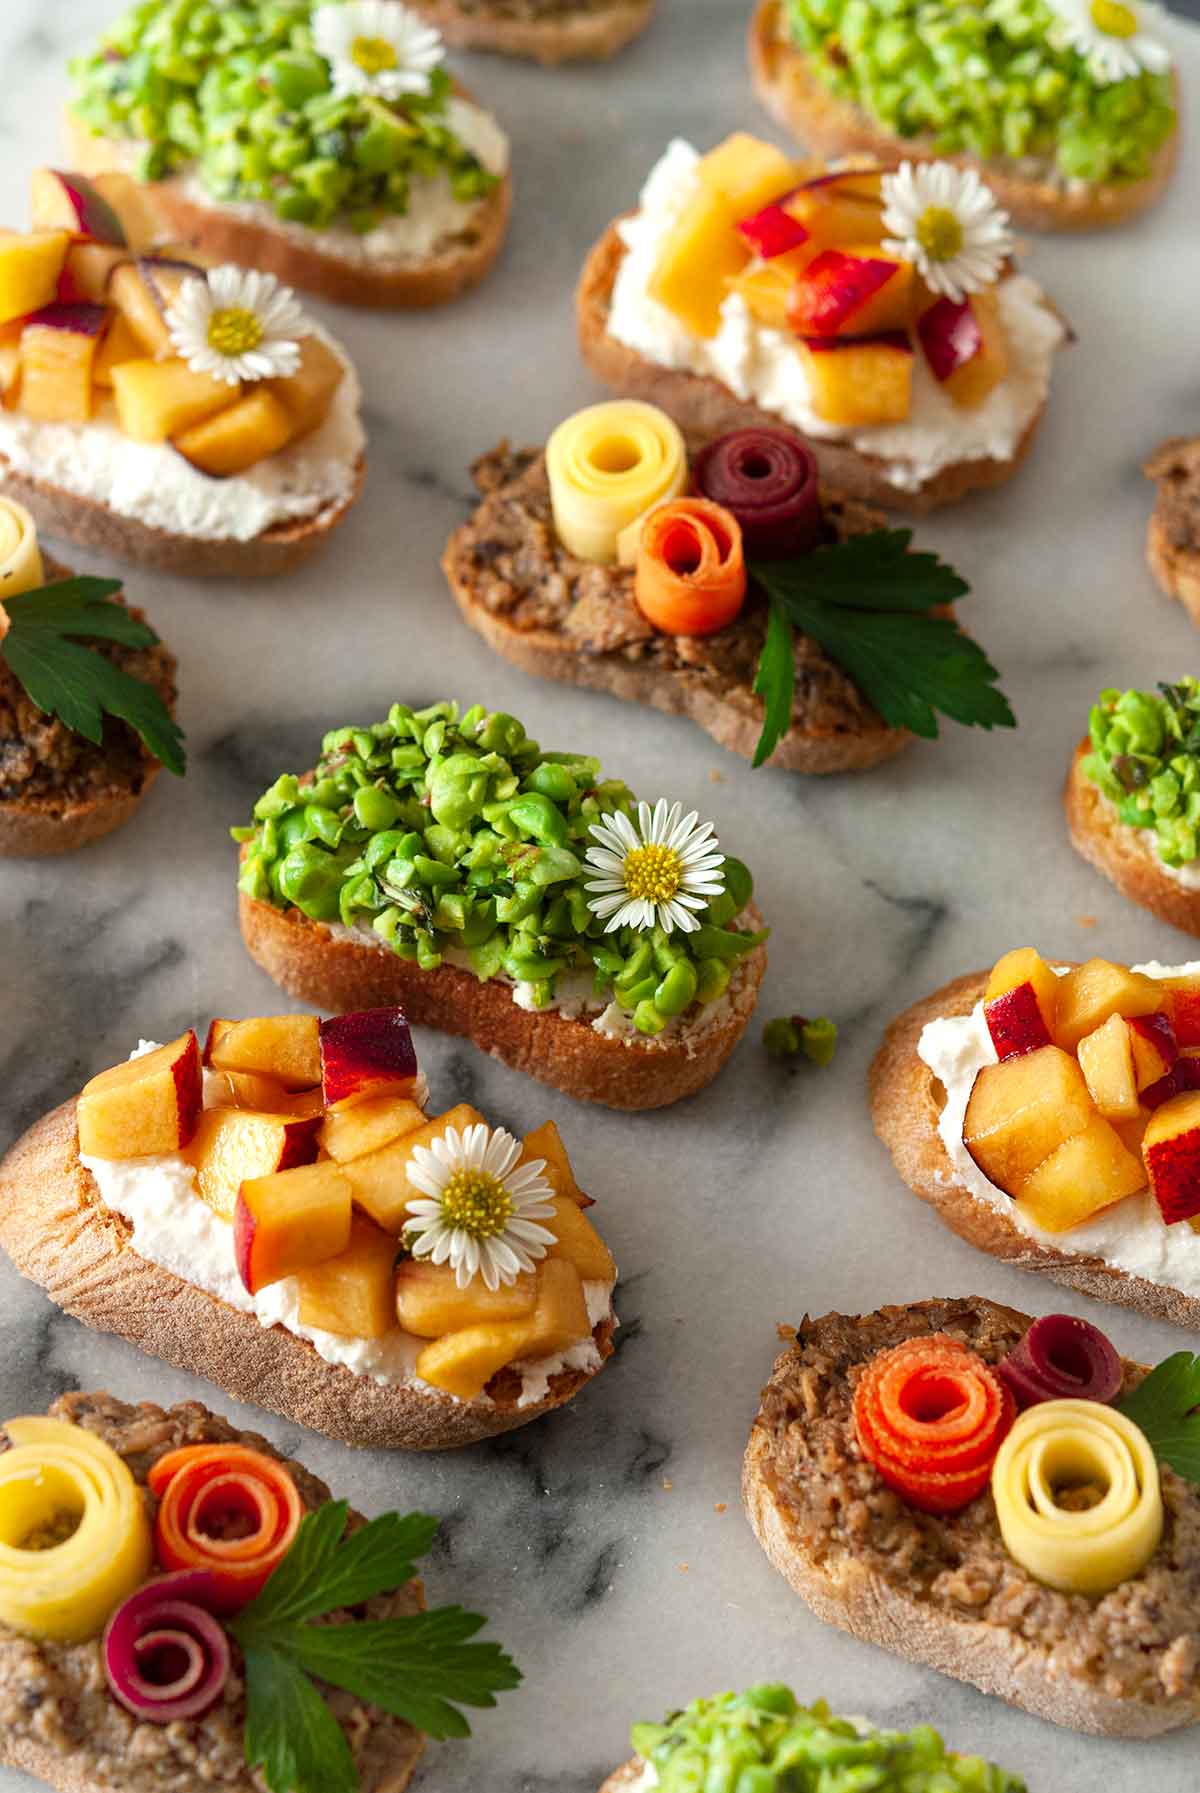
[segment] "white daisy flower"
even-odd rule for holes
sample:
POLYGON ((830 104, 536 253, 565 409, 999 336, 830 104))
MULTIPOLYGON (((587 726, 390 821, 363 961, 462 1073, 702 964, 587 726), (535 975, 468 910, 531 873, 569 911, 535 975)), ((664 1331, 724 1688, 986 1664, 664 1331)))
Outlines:
POLYGON ((394 102, 406 94, 429 92, 431 75, 445 57, 441 35, 400 0, 349 0, 344 4, 323 4, 313 13, 312 26, 315 49, 328 62, 335 94, 366 94, 394 102))
POLYGON ((545 1160, 519 1163, 523 1147, 509 1132, 476 1123, 461 1132, 453 1126, 428 1146, 414 1146, 407 1175, 427 1199, 411 1199, 406 1210, 413 1218, 405 1230, 414 1258, 430 1258, 435 1265, 447 1262, 455 1269, 457 1286, 464 1289, 478 1275, 490 1291, 514 1283, 520 1273, 532 1271, 555 1240, 555 1234, 536 1222, 553 1216, 553 1191, 543 1174, 545 1160))
POLYGON ((711 823, 700 823, 694 810, 683 817, 681 802, 670 806, 661 798, 653 808, 643 802, 638 805, 637 828, 624 812, 613 812, 589 829, 598 846, 587 849, 586 865, 600 875, 585 885, 590 909, 599 918, 607 918, 606 933, 627 925, 643 931, 659 924, 667 933, 696 931, 700 925, 693 911, 701 910, 725 889, 721 868, 725 862, 711 823))
POLYGON ((196 372, 206 374, 233 385, 295 374, 300 362, 299 338, 309 333, 304 314, 291 289, 281 285, 272 274, 226 265, 210 270, 206 276, 186 279, 165 317, 174 351, 196 372))
POLYGON ((928 287, 958 303, 970 293, 993 284, 1014 246, 1009 219, 974 169, 960 169, 946 162, 917 165, 904 161, 898 170, 882 177, 884 249, 914 264, 928 287))
POLYGON ((1163 18, 1163 7, 1146 0, 1049 0, 1057 20, 1054 37, 1083 56, 1094 79, 1102 85, 1122 81, 1146 71, 1161 73, 1171 67, 1171 52, 1156 34, 1163 18))

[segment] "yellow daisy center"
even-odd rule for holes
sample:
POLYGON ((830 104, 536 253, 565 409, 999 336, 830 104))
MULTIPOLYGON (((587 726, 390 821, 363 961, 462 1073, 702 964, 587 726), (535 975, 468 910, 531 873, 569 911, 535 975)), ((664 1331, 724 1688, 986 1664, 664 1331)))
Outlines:
POLYGON ((946 207, 929 206, 922 214, 916 225, 916 237, 930 259, 939 262, 950 260, 962 250, 964 238, 962 225, 953 211, 946 207))
POLYGON ((460 1229, 480 1241, 502 1234, 514 1211, 512 1199, 504 1185, 493 1175, 476 1169, 458 1169, 450 1176, 440 1196, 442 1215, 447 1226, 460 1229))
POLYGON ((358 36, 353 41, 351 48, 351 58, 358 68, 368 75, 375 75, 396 68, 399 60, 395 45, 383 37, 358 36))
POLYGON ((675 896, 681 886, 683 870, 679 856, 672 848, 659 844, 647 844, 630 851, 624 860, 623 879, 629 896, 658 904, 668 901, 675 896))
POLYGON ((259 347, 264 337, 263 325, 257 315, 247 307, 234 307, 215 309, 208 322, 207 339, 210 346, 223 356, 233 357, 250 352, 259 347))
POLYGON ((1090 16, 1097 29, 1106 35, 1124 39, 1136 35, 1138 28, 1138 18, 1133 9, 1117 0, 1091 0, 1090 16))

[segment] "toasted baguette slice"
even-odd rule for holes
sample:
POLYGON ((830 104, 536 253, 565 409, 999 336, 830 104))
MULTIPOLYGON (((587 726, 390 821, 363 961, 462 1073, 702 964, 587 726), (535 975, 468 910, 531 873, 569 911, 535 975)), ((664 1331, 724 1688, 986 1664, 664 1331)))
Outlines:
MULTIPOLYGON (((598 1033, 588 1020, 568 1018, 554 1011, 531 1012, 516 1006, 508 986, 497 980, 482 982, 470 971, 445 964, 431 973, 387 950, 337 936, 296 909, 282 910, 239 892, 239 922, 250 957, 287 993, 323 1011, 338 1013, 373 1007, 402 1006, 410 1023, 466 1037, 499 1061, 571 1096, 626 1111, 661 1108, 699 1092, 717 1076, 749 1023, 766 966, 766 948, 761 945, 739 959, 712 1024, 649 1041, 635 1035, 630 1043, 598 1033)), ((762 917, 752 904, 743 916, 749 932, 760 928, 762 917)))
MULTIPOLYGON (((84 795, 65 796, 59 792, 36 793, 0 800, 0 857, 48 857, 72 852, 109 834, 131 820, 161 770, 161 764, 140 741, 137 760, 132 767, 114 765, 110 781, 84 795)), ((156 658, 162 672, 157 687, 171 714, 175 713, 175 658, 161 643, 156 658)), ((47 583, 71 577, 71 569, 47 556, 43 557, 47 583)), ((103 762, 106 758, 103 747, 87 746, 87 757, 103 762)), ((7 670, 0 663, 0 703, 4 701, 7 670)), ((146 621, 143 610, 131 607, 131 613, 138 621, 146 621)), ((6 483, 6 491, 12 496, 13 486, 6 483)))
POLYGON ((485 1, 464 6, 457 0, 417 0, 417 8, 439 31, 446 42, 454 47, 492 51, 507 55, 528 58, 548 67, 578 60, 604 60, 614 55, 648 28, 656 0, 617 0, 551 18, 514 18, 502 8, 494 9, 485 1))
MULTIPOLYGON (((913 1513, 886 1490, 858 1449, 851 1412, 854 1370, 878 1352, 914 1335, 944 1330, 995 1362, 1022 1337, 1032 1317, 980 1297, 920 1302, 854 1318, 834 1313, 800 1324, 794 1342, 777 1360, 753 1428, 743 1467, 743 1495, 753 1529, 772 1564, 819 1618, 869 1642, 982 1689, 1051 1722, 1093 1734, 1144 1738, 1200 1721, 1200 1687, 1192 1666, 1199 1644, 1192 1590, 1200 1565, 1172 1553, 1173 1526, 1191 1538, 1200 1519, 1200 1490, 1163 1468, 1167 1536, 1141 1574, 1100 1601, 1046 1590, 1007 1556, 989 1491, 949 1518, 913 1513)), ((1147 1372, 1126 1361, 1127 1388, 1147 1372)))
MULTIPOLYGON (((485 499, 473 518, 451 536, 441 563, 464 619, 500 654, 529 674, 603 692, 691 719, 726 749, 752 759, 762 727, 763 702, 752 689, 759 642, 748 619, 740 620, 713 640, 732 644, 706 662, 701 641, 685 657, 677 654, 669 637, 617 643, 608 648, 575 631, 567 611, 536 627, 520 626, 505 609, 486 602, 487 589, 500 577, 492 547, 517 518, 540 544, 551 533, 557 588, 572 594, 582 573, 588 580, 588 604, 595 604, 595 584, 608 570, 575 561, 553 536, 542 455, 510 454, 503 447, 478 465, 497 470, 498 487, 479 479, 485 499)), ((912 741, 909 732, 886 725, 840 668, 809 638, 797 643, 798 674, 792 724, 767 764, 802 773, 826 774, 869 769, 893 757, 912 741)), ((826 493, 826 512, 839 538, 887 526, 882 513, 826 493)), ((629 600, 630 574, 614 567, 597 626, 602 636, 629 600)))
POLYGON ((1064 804, 1071 841, 1080 855, 1102 873, 1131 901, 1187 933, 1200 936, 1200 890, 1189 889, 1168 875, 1155 849, 1153 831, 1122 824, 1113 804, 1083 771, 1083 761, 1092 748, 1086 737, 1076 748, 1064 788, 1064 804))
MULTIPOLYGON (((322 231, 265 223, 256 215, 193 196, 181 175, 145 184, 143 189, 160 221, 166 238, 195 248, 216 262, 232 262, 276 275, 285 284, 336 302, 368 308, 423 308, 443 304, 476 286, 491 269, 505 240, 512 204, 512 177, 507 173, 473 214, 470 227, 441 244, 434 255, 419 261, 378 262, 369 266, 343 255, 322 231)), ((94 134, 70 111, 65 125, 72 167, 88 175, 128 171, 128 154, 122 142, 94 134)))
MULTIPOLYGON (((440 1392, 380 1383, 322 1359, 310 1343, 278 1325, 270 1327, 131 1250, 131 1226, 103 1202, 91 1173, 80 1162, 74 1101, 42 1117, 0 1161, 0 1244, 23 1275, 42 1286, 58 1306, 95 1329, 116 1334, 175 1367, 207 1378, 236 1400, 263 1407, 342 1442, 361 1447, 437 1450, 461 1447, 523 1426, 569 1401, 596 1371, 566 1370, 552 1376, 545 1397, 520 1408, 521 1379, 508 1371, 493 1379, 490 1403, 463 1402, 440 1392)), ((612 1354, 612 1317, 598 1324, 593 1337, 603 1360, 612 1354)))
MULTIPOLYGON (((0 1765, 22 1770, 63 1793, 106 1793, 133 1784, 124 1774, 114 1779, 113 1759, 134 1761, 149 1782, 156 1771, 150 1750, 139 1747, 144 1733, 152 1730, 163 1738, 162 1778, 177 1788, 215 1785, 195 1772, 195 1763, 222 1759, 220 1786, 227 1793, 262 1793, 260 1776, 229 1762, 241 1753, 245 1708, 244 1691, 239 1687, 211 1713, 166 1732, 140 1724, 106 1694, 99 1639, 78 1646, 26 1639, 0 1626, 0 1677, 13 1692, 19 1719, 0 1728, 0 1765), (56 1723, 43 1723, 46 1684, 56 1687, 56 1723), (18 1697, 22 1690, 36 1696, 27 1703, 18 1697), (168 1740, 179 1732, 180 1751, 168 1740)), ((178 1446, 214 1443, 243 1445, 283 1463, 292 1475, 306 1509, 312 1511, 332 1498, 329 1487, 257 1433, 240 1430, 195 1401, 164 1409, 150 1402, 128 1405, 107 1394, 75 1392, 54 1401, 49 1415, 95 1432, 117 1451, 143 1486, 154 1462, 178 1446)), ((425 1736, 404 1721, 329 1688, 324 1696, 347 1735, 355 1760, 361 1793, 405 1793, 424 1750, 425 1736)), ((388 1620, 425 1609, 422 1583, 417 1578, 381 1600, 371 1616, 388 1620)), ((352 1510, 349 1523, 357 1529, 364 1519, 352 1510)))
POLYGON ((608 1777, 600 1789, 598 1793, 623 1793, 636 1785, 644 1771, 645 1765, 639 1758, 633 1758, 608 1777))
POLYGON ((1191 438, 1173 438, 1163 443, 1144 465, 1144 473, 1159 486, 1157 502, 1148 527, 1147 556, 1150 570, 1163 592, 1182 603, 1195 626, 1200 627, 1200 436, 1191 438))
POLYGON ((852 102, 835 95, 814 70, 811 57, 785 39, 780 0, 760 0, 750 23, 748 47, 751 71, 758 96, 773 118, 809 149, 830 158, 861 153, 886 162, 939 159, 979 168, 999 202, 1021 227, 1037 230, 1089 231, 1118 225, 1158 202, 1170 181, 1178 158, 1179 126, 1157 152, 1151 173, 1139 180, 1066 187, 1049 177, 1022 173, 1019 164, 1002 159, 984 161, 967 154, 944 156, 931 137, 901 137, 886 130, 852 102))
MULTIPOLYGON (((782 417, 740 397, 714 377, 672 369, 650 361, 609 333, 608 322, 615 281, 626 251, 617 219, 609 227, 587 256, 576 294, 577 329, 583 359, 597 378, 621 395, 656 403, 676 420, 692 446, 720 434, 747 427, 790 427, 782 417)), ((889 463, 846 442, 808 437, 824 481, 849 497, 920 516, 973 492, 1005 483, 1025 460, 1045 407, 1032 417, 1009 459, 983 458, 950 463, 913 492, 894 484, 889 463)))
POLYGON ((905 1182, 956 1234, 990 1255, 1022 1269, 1040 1272, 1057 1282, 1098 1299, 1135 1309, 1149 1317, 1200 1330, 1200 1300, 1110 1265, 1100 1258, 1036 1240, 1020 1230, 1002 1209, 976 1199, 960 1181, 937 1130, 945 1093, 916 1050, 923 1028, 936 1018, 968 1015, 984 995, 989 973, 979 972, 958 978, 900 1015, 890 1025, 869 1072, 869 1094, 875 1128, 905 1182))

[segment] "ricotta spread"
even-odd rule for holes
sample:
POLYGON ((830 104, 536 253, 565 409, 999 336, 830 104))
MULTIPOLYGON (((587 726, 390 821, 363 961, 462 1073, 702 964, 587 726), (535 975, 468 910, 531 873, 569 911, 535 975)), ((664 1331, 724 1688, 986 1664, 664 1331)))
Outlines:
POLYGON ((642 192, 639 211, 619 226, 627 251, 615 280, 608 325, 611 335, 655 364, 719 379, 742 400, 755 402, 813 438, 847 441, 859 451, 885 459, 893 485, 916 492, 949 464, 982 459, 1009 460, 1046 399, 1054 353, 1065 339, 1066 330, 1033 280, 1014 273, 1000 282, 995 291, 1010 358, 1009 372, 978 407, 962 409, 940 387, 918 351, 914 356, 911 410, 904 422, 858 428, 830 424, 814 411, 805 363, 793 336, 758 324, 738 293, 723 301, 721 330, 711 341, 695 337, 678 318, 650 296, 649 287, 664 239, 699 191, 698 151, 676 138, 653 169, 642 192))
POLYGON ((114 513, 171 534, 206 540, 250 541, 275 525, 314 519, 353 496, 366 438, 360 416, 362 394, 357 374, 336 343, 322 332, 316 331, 342 358, 346 372, 323 425, 317 430, 239 475, 216 479, 199 471, 167 444, 133 442, 118 429, 111 399, 103 401, 93 419, 85 424, 40 421, 16 411, 0 410, 0 456, 11 469, 98 503, 114 513))
MULTIPOLYGON (((356 1339, 305 1326, 300 1318, 300 1291, 296 1278, 286 1278, 251 1295, 242 1282, 234 1262, 231 1227, 196 1193, 194 1168, 184 1157, 175 1154, 111 1160, 81 1155, 81 1162, 92 1175, 105 1205, 122 1216, 133 1228, 129 1246, 140 1257, 207 1291, 240 1312, 254 1315, 263 1327, 278 1325, 310 1343, 322 1359, 384 1385, 402 1385, 457 1401, 416 1376, 416 1358, 426 1342, 397 1327, 378 1340, 356 1339)), ((513 1365, 523 1378, 518 1407, 532 1406, 546 1397, 551 1377, 563 1370, 594 1372, 603 1361, 591 1337, 553 1356, 513 1365)), ((586 1280, 583 1285, 590 1324, 594 1327, 612 1315, 612 1283, 586 1280)), ((154 1042, 141 1041, 132 1058, 154 1049, 154 1042)), ((491 1405, 490 1398, 481 1394, 472 1404, 491 1405)))
MULTIPOLYGON (((1098 1258, 1130 1274, 1200 1299, 1200 1236, 1184 1223, 1166 1226, 1148 1189, 1117 1202, 1066 1233, 1051 1233, 1033 1224, 1008 1195, 988 1181, 971 1157, 962 1139, 966 1108, 975 1076, 982 1067, 998 1061, 984 1020, 982 1001, 969 1016, 941 1017, 924 1027, 917 1053, 947 1091, 938 1131, 953 1168, 953 1176, 942 1173, 947 1183, 962 1184, 975 1199, 1001 1211, 1021 1233, 1059 1250, 1098 1258)), ((1200 974, 1200 960, 1177 967, 1152 962, 1133 968, 1153 978, 1200 974)))

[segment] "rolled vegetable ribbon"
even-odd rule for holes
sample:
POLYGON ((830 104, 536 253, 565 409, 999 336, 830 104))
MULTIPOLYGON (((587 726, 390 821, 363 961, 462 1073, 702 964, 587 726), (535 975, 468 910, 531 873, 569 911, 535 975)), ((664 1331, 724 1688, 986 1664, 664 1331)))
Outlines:
POLYGON ((982 1359, 946 1334, 910 1339, 877 1355, 865 1368, 854 1393, 854 1420, 861 1450, 887 1483, 912 1505, 930 1513, 956 1512, 985 1489, 998 1446, 1015 1419, 1014 1399, 982 1359))
POLYGON ((112 1694, 137 1718, 162 1725, 197 1718, 209 1710, 222 1695, 232 1666, 228 1637, 210 1610, 217 1597, 214 1575, 203 1569, 162 1576, 133 1592, 112 1616, 104 1637, 104 1666, 112 1694))
POLYGON ((733 512, 741 526, 749 559, 786 559, 809 551, 820 543, 823 531, 817 463, 809 446, 791 432, 749 427, 715 439, 699 453, 692 468, 695 491, 733 512))
POLYGON ((105 1442, 80 1427, 56 1419, 33 1417, 9 1420, 5 1429, 13 1447, 0 1456, 0 1620, 15 1630, 39 1638, 71 1643, 97 1636, 120 1603, 148 1574, 152 1560, 151 1529, 140 1490, 125 1463, 105 1442))
POLYGON ((1053 1314, 1037 1319, 996 1369, 1022 1410, 1042 1401, 1073 1398, 1109 1403, 1120 1393, 1124 1381, 1120 1358, 1107 1336, 1087 1321, 1065 1314, 1053 1314))
POLYGON ((212 1571, 217 1610, 235 1611, 254 1599, 293 1544, 305 1510, 292 1477, 282 1464, 246 1446, 220 1444, 189 1446, 167 1453, 152 1467, 148 1479, 151 1490, 160 1500, 156 1529, 157 1559, 166 1570, 204 1569, 212 1571))
POLYGON ((672 420, 656 406, 636 401, 611 401, 583 409, 560 424, 547 442, 546 461, 556 533, 570 554, 595 563, 614 564, 618 557, 618 540, 624 529, 655 506, 682 493, 687 479, 687 455, 682 435, 672 420))
POLYGON ((1044 1402, 1021 1414, 999 1450, 992 1474, 992 1489, 1002 1537, 1012 1557, 1038 1580, 1061 1591, 1100 1596, 1140 1572, 1154 1552, 1162 1535, 1163 1513, 1158 1467, 1152 1448, 1139 1428, 1122 1413, 1093 1401, 1073 1399, 1044 1402))
POLYGON ((2 599, 28 590, 37 589, 45 584, 45 573, 33 518, 25 507, 9 499, 0 497, 0 641, 8 633, 10 621, 2 599))
POLYGON ((744 606, 747 584, 741 529, 735 517, 721 506, 700 498, 679 498, 652 511, 642 528, 635 579, 635 600, 643 613, 662 633, 695 637, 715 632, 731 623, 744 606))

